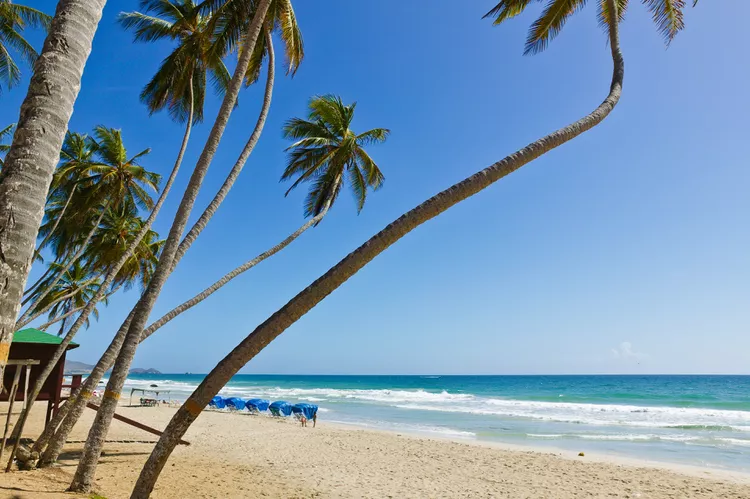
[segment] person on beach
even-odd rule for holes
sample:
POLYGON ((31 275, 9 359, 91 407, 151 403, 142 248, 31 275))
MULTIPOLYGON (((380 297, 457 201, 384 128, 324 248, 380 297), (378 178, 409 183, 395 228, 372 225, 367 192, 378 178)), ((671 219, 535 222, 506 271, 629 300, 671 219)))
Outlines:
POLYGON ((307 425, 307 418, 306 418, 303 413, 300 417, 300 420, 302 427, 306 427, 307 425))
POLYGON ((313 414, 312 421, 313 419, 313 428, 315 428, 317 419, 317 409, 313 414))

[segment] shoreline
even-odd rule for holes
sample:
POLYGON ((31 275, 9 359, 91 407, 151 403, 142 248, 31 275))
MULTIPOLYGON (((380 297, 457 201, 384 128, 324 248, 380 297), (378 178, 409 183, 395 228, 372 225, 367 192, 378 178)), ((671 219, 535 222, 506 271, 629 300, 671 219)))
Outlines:
MULTIPOLYGON (((182 499, 187 489, 191 498, 227 497, 318 498, 380 498, 384 497, 435 498, 475 497, 541 497, 559 499, 599 497, 666 499, 680 498, 701 499, 747 499, 750 495, 750 476, 707 469, 669 466, 638 460, 625 461, 606 455, 587 454, 582 458, 546 449, 440 436, 431 436, 361 427, 319 419, 317 427, 303 428, 292 420, 204 410, 183 438, 192 445, 177 447, 164 468, 152 497, 156 499, 182 499)), ((112 426, 96 473, 95 492, 108 499, 126 499, 157 438, 116 420, 112 426)), ((0 474, 0 497, 66 499, 74 497, 64 492, 72 476, 95 412, 88 409, 74 430, 57 466, 51 469, 0 474)), ((165 427, 177 409, 168 407, 120 407, 116 412, 158 429, 165 427)), ((37 437, 44 420, 44 406, 32 411, 24 437, 37 437)))
POLYGON ((344 430, 358 430, 393 435, 420 440, 430 440, 477 446, 511 452, 533 453, 542 454, 573 461, 582 461, 625 466, 635 468, 648 468, 662 470, 686 475, 699 478, 718 478, 740 484, 750 484, 750 471, 746 472, 715 467, 695 465, 641 458, 631 457, 592 451, 583 450, 585 456, 581 457, 576 455, 574 451, 553 446, 538 446, 486 440, 475 438, 463 438, 437 434, 433 435, 414 431, 398 431, 384 428, 366 427, 353 423, 337 422, 325 422, 325 425, 344 430))

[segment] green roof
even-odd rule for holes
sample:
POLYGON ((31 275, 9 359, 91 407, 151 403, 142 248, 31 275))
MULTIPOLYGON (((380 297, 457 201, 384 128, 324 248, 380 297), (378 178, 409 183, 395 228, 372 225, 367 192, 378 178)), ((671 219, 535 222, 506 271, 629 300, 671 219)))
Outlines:
MULTIPOLYGON (((62 338, 33 328, 28 328, 18 331, 14 334, 12 342, 15 343, 22 343, 43 344, 58 345, 62 343, 62 338)), ((71 341, 67 349, 77 348, 80 345, 71 341)))

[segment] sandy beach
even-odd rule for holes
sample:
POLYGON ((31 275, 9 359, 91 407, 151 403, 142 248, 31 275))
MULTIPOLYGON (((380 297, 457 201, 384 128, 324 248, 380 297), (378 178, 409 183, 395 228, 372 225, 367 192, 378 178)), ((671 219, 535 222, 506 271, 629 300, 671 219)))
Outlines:
MULTIPOLYGON (((320 421, 317 428, 303 428, 291 421, 239 414, 204 412, 185 437, 192 445, 177 448, 161 476, 153 498, 213 497, 330 498, 382 497, 445 498, 466 497, 555 498, 604 497, 635 498, 750 498, 750 479, 745 475, 693 468, 667 468, 614 461, 602 456, 570 456, 538 451, 512 450, 474 443, 430 439, 402 434, 356 429, 320 421)), ((115 420, 97 472, 97 493, 109 499, 126 498, 155 440, 151 435, 115 420)), ((76 428, 58 466, 52 469, 4 474, 0 477, 0 498, 69 498, 74 496, 64 493, 95 412, 88 411, 76 428)), ((121 407, 119 413, 158 428, 164 427, 175 409, 167 407, 143 408, 121 407)), ((26 435, 33 437, 43 421, 43 411, 38 407, 26 435)))

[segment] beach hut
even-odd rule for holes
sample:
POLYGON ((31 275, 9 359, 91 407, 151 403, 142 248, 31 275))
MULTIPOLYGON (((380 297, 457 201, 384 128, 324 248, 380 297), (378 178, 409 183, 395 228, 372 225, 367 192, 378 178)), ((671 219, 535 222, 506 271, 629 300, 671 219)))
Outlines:
POLYGON ((268 400, 262 399, 249 399, 246 403, 246 408, 252 412, 262 412, 268 410, 270 404, 268 400))
POLYGON ((269 409, 273 416, 279 417, 283 417, 290 416, 292 412, 292 406, 289 402, 283 401, 275 401, 269 405, 269 409))
POLYGON ((226 407, 232 410, 241 410, 245 408, 246 403, 243 399, 235 397, 225 398, 224 400, 226 407))
POLYGON ((318 406, 313 404, 305 403, 299 403, 292 406, 292 411, 298 418, 303 414, 307 420, 313 420, 316 415, 318 410, 318 406))
MULTIPOLYGON (((4 370, 3 386, 10 388, 15 383, 19 389, 15 391, 14 401, 25 401, 29 388, 33 387, 42 370, 47 366, 59 346, 62 342, 62 338, 44 332, 33 328, 27 328, 14 333, 9 353, 9 368, 4 370)), ((68 398, 62 394, 62 389, 72 386, 63 384, 66 352, 79 347, 77 343, 71 342, 45 382, 37 399, 39 401, 47 401, 47 408, 45 424, 49 422, 51 415, 57 412, 60 402, 68 398)), ((0 397, 0 401, 9 401, 9 391, 5 389, 0 397)), ((80 384, 81 376, 77 374, 74 378, 73 388, 80 384)))

